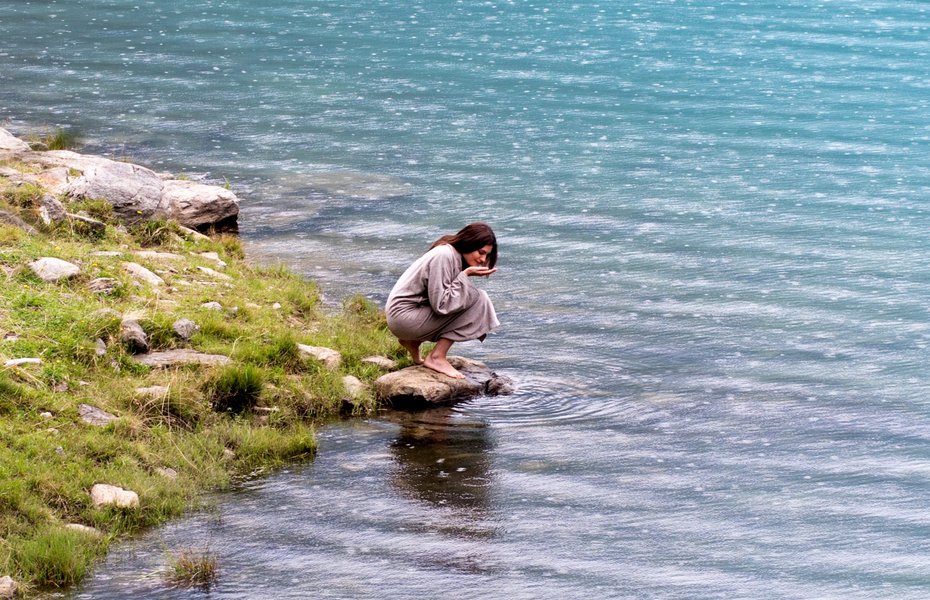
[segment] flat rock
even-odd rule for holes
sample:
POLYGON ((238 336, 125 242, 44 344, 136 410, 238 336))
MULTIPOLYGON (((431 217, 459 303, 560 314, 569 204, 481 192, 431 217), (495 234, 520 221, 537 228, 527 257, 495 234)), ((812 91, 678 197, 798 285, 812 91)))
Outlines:
POLYGON ((164 285, 165 283, 163 279, 148 269, 137 263, 131 262, 124 262, 122 267, 135 278, 146 282, 154 286, 164 285))
POLYGON ((211 268, 202 266, 197 266, 197 269, 206 274, 212 277, 223 280, 231 280, 233 278, 226 274, 217 271, 211 268))
POLYGON ((92 488, 90 493, 92 502, 95 507, 108 506, 115 506, 121 508, 137 508, 139 505, 139 498, 136 492, 107 484, 95 484, 92 488))
POLYGON ((396 361, 387 357, 381 356, 369 356, 361 359, 361 362, 365 364, 371 364, 376 366, 381 369, 390 371, 396 369, 397 365, 396 361))
POLYGON ((42 281, 52 282, 72 277, 80 273, 80 267, 67 261, 52 257, 42 257, 28 264, 30 268, 42 281))
POLYGON ((91 405, 85 404, 81 404, 78 410, 79 414, 83 421, 89 424, 99 426, 105 426, 119 418, 101 409, 91 405))
POLYGON ((383 404, 400 409, 413 409, 450 404, 482 394, 495 395, 513 393, 513 384, 509 378, 496 374, 482 362, 456 356, 449 356, 449 362, 464 375, 466 379, 454 379, 418 365, 386 374, 377 379, 374 384, 377 399, 383 404))
POLYGON ((138 397, 159 400, 164 399, 168 394, 170 390, 167 386, 152 386, 148 387, 135 388, 135 392, 138 397))
POLYGON ((298 349, 302 354, 320 362, 329 370, 336 370, 341 366, 342 357, 338 351, 325 347, 312 346, 301 344, 297 344, 298 349))
POLYGON ((167 367, 191 364, 218 365, 225 365, 232 362, 230 358, 223 355, 207 354, 188 349, 173 349, 168 351, 152 352, 135 356, 134 359, 137 363, 152 367, 167 367))
POLYGON ((96 537, 102 535, 101 531, 93 527, 77 523, 70 523, 65 525, 65 529, 76 531, 89 535, 96 537))

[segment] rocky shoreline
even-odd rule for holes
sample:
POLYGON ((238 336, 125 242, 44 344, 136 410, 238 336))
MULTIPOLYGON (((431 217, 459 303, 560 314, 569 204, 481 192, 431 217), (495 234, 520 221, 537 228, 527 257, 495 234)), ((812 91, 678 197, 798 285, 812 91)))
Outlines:
POLYGON ((38 150, 0 128, 0 266, 8 284, 0 298, 0 432, 10 451, 0 451, 3 493, 10 496, 11 517, 0 516, 0 598, 76 583, 112 541, 175 516, 203 490, 221 488, 237 473, 252 473, 313 453, 312 423, 330 416, 371 414, 382 407, 412 410, 453 403, 477 395, 511 393, 513 383, 478 361, 449 357, 467 378, 458 381, 412 364, 383 324, 383 313, 360 298, 348 300, 340 317, 323 315, 314 283, 281 269, 264 270, 246 264, 237 239, 216 233, 236 226, 240 199, 223 187, 185 181, 132 164, 65 150, 38 150), (71 548, 55 559, 48 548, 56 543, 71 548))

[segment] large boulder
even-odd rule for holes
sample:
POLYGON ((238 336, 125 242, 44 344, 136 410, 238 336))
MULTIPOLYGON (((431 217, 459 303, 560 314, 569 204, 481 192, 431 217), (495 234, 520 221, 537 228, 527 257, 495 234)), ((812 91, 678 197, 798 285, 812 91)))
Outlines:
POLYGON ((235 194, 223 187, 182 180, 166 180, 163 185, 163 196, 166 213, 168 217, 185 226, 194 228, 217 223, 227 222, 235 219, 239 212, 239 201, 235 194))
POLYGON ((113 208, 114 215, 125 221, 134 222, 168 216, 167 206, 163 196, 164 182, 156 173, 144 167, 132 164, 95 157, 91 160, 84 159, 76 161, 75 168, 81 171, 81 176, 69 180, 64 193, 75 199, 101 199, 107 201, 113 208))
POLYGON ((417 409, 450 404, 482 394, 497 395, 511 394, 514 386, 509 378, 496 374, 485 363, 457 356, 450 356, 449 361, 458 371, 465 375, 465 379, 454 379, 422 366, 413 366, 386 374, 377 379, 374 384, 377 399, 383 404, 400 409, 417 409))

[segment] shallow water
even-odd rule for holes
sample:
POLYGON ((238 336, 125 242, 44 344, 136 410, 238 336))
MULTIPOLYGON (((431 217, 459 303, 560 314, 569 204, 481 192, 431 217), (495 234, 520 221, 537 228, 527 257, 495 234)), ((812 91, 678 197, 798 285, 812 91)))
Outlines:
POLYGON ((222 575, 210 597, 430 597, 444 592, 460 597, 923 598, 930 583, 928 428, 927 210, 930 82, 930 8, 919 2, 604 2, 549 5, 535 2, 277 2, 272 8, 244 0, 207 3, 95 1, 81 3, 0 1, 0 116, 18 133, 44 124, 77 127, 91 150, 231 184, 242 199, 241 230, 251 255, 288 264, 322 282, 330 303, 359 290, 381 303, 399 273, 438 236, 479 218, 493 224, 501 239, 500 271, 486 283, 504 326, 485 343, 456 347, 518 380, 514 397, 477 399, 443 415, 422 415, 403 425, 397 415, 326 428, 315 463, 292 468, 219 499, 216 511, 174 524, 112 557, 75 597, 188 597, 202 592, 165 591, 156 571, 165 564, 161 544, 210 542, 221 553, 222 575))

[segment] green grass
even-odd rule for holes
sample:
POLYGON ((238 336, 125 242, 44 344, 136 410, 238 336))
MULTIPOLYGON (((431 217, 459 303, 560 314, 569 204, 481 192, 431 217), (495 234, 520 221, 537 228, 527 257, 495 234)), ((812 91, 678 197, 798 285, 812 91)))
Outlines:
MULTIPOLYGON (((280 266, 260 267, 247 262, 240 239, 225 234, 206 240, 191 240, 178 225, 164 221, 121 227, 104 203, 89 201, 68 207, 107 223, 103 233, 95 237, 68 226, 47 230, 37 224, 35 204, 47 191, 13 184, 0 176, 0 206, 37 227, 39 235, 29 235, 12 226, 0 223, 0 278, 0 361, 33 356, 42 363, 0 369, 0 575, 9 574, 28 590, 64 587, 80 581, 111 543, 160 524, 198 505, 205 491, 223 489, 237 479, 312 457, 316 448, 314 429, 318 423, 339 416, 345 393, 341 377, 350 374, 370 382, 381 373, 360 359, 371 354, 400 357, 400 348, 386 328, 381 311, 360 295, 347 301, 340 312, 325 310, 317 284, 280 266), (223 367, 185 366, 155 370, 138 364, 119 338, 121 319, 130 313, 142 324, 152 350, 183 348, 230 357, 233 363, 223 367), (107 483, 138 492, 141 506, 136 509, 96 508, 90 503, 89 490, 95 483, 107 483), (44 255, 57 257, 81 266, 80 275, 57 284, 40 281, 26 265, 44 255), (334 372, 300 356, 297 344, 332 347, 343 354, 342 368, 334 372), (166 278, 164 287, 137 283, 123 267, 125 261, 138 262, 166 278), (79 416, 79 405, 89 403, 118 417, 104 428, 84 423, 79 416), (214 280, 196 267, 219 268, 199 254, 207 251, 219 253, 230 280, 214 280), (171 327, 180 318, 192 319, 200 328, 190 341, 180 340, 171 327), (87 283, 103 277, 115 280, 115 292, 92 293, 87 283), (180 260, 146 258, 133 254, 144 248, 179 254, 180 260), (70 522, 95 527, 101 535, 95 536, 65 528, 70 522), (160 385, 162 394, 143 394, 136 390, 160 385), (219 301, 223 311, 209 311, 200 305, 219 301), (164 467, 177 472, 176 479, 162 475, 164 467), (94 255, 97 250, 117 251, 115 256, 94 255)), ((363 414, 377 409, 373 398, 367 398, 356 410, 363 414)), ((4 164, 25 173, 30 167, 9 162, 4 164)))
POLYGON ((169 563, 170 569, 167 575, 168 583, 178 587, 194 587, 208 589, 214 584, 218 576, 218 563, 216 557, 209 549, 201 550, 196 550, 188 548, 179 551, 169 556, 169 563))

